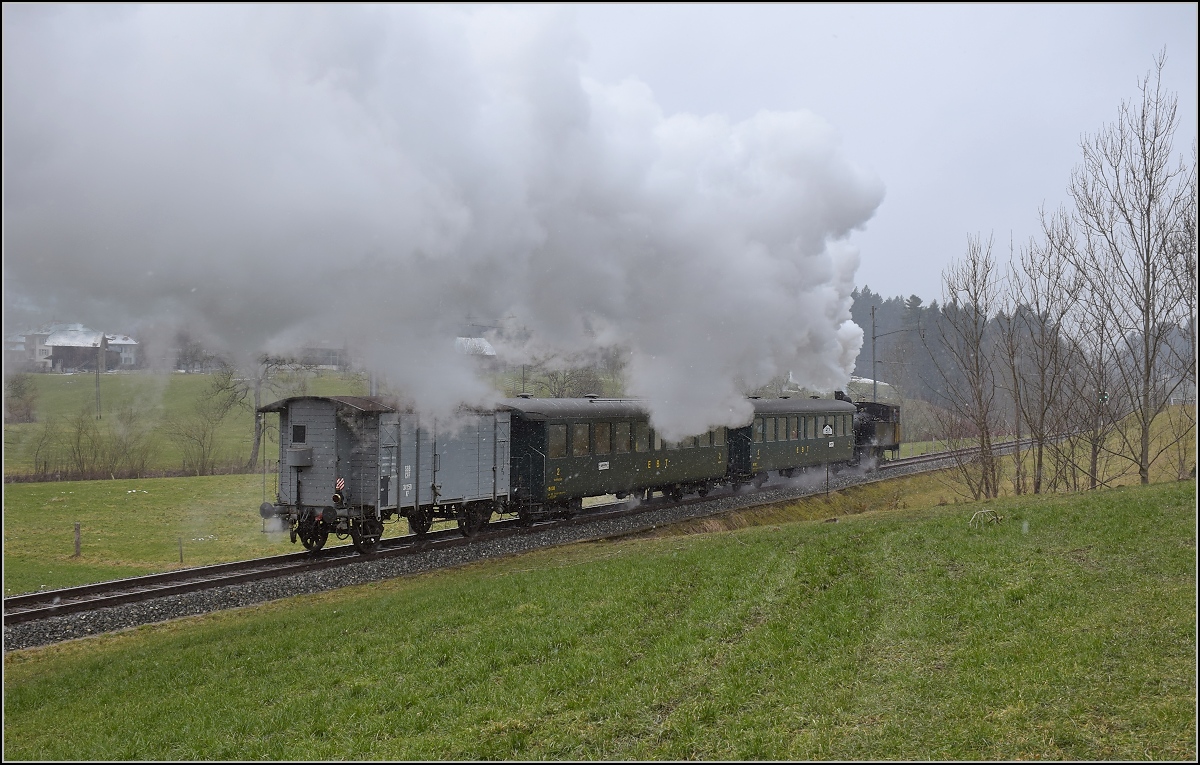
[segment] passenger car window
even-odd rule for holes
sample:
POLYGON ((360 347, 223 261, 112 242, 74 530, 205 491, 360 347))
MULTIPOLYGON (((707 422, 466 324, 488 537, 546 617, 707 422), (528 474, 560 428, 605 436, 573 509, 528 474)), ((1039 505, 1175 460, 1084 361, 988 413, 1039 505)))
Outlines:
POLYGON ((774 442, 776 439, 776 422, 775 418, 766 418, 765 423, 765 431, 764 440, 767 442, 774 442))
POLYGON ((552 424, 547 427, 548 439, 548 457, 553 458, 559 458, 567 456, 567 426, 564 424, 552 424))
POLYGON ((292 443, 297 444, 306 443, 306 425, 292 425, 292 443))
POLYGON ((594 438, 594 453, 598 455, 608 455, 611 451, 611 423, 596 423, 593 428, 594 438))
POLYGON ((626 422, 620 422, 613 425, 613 430, 614 452, 620 454, 630 452, 630 423, 626 422))
POLYGON ((726 439, 726 427, 719 427, 713 431, 713 446, 724 446, 726 439))
POLYGON ((647 452, 649 449, 649 430, 648 423, 644 422, 637 422, 635 425, 635 440, 634 445, 636 453, 647 452))
POLYGON ((572 456, 585 456, 589 454, 590 440, 590 428, 588 423, 576 423, 571 425, 571 447, 572 456))
POLYGON ((764 422, 762 418, 755 418, 752 427, 752 440, 756 443, 761 443, 763 439, 764 422))

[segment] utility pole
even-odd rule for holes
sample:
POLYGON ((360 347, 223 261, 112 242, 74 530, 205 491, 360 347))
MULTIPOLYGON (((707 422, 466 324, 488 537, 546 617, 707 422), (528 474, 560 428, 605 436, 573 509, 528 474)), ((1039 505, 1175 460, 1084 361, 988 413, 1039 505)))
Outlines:
POLYGON ((100 384, 100 376, 104 362, 105 350, 105 339, 102 332, 98 345, 97 351, 95 385, 96 407, 96 419, 102 419, 102 414, 100 384))
MULTIPOLYGON (((917 327, 908 327, 876 335, 875 312, 875 306, 873 305, 871 309, 872 323, 872 384, 873 390, 872 401, 877 402, 876 354, 875 351, 877 338, 908 331, 916 330, 920 331, 919 318, 917 327)), ((922 331, 922 338, 924 336, 922 331)))

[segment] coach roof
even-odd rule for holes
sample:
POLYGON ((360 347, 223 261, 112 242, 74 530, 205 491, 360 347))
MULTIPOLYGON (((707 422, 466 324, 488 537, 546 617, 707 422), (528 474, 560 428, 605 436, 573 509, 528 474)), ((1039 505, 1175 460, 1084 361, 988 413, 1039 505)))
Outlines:
POLYGON ((752 399, 756 415, 770 415, 795 413, 799 414, 816 413, 854 413, 857 409, 851 402, 833 399, 793 398, 779 398, 775 399, 752 399))
POLYGON ((598 398, 517 398, 503 399, 502 406, 521 413, 528 420, 571 419, 576 418, 591 419, 618 418, 644 418, 648 416, 648 410, 643 401, 635 399, 610 399, 598 398))

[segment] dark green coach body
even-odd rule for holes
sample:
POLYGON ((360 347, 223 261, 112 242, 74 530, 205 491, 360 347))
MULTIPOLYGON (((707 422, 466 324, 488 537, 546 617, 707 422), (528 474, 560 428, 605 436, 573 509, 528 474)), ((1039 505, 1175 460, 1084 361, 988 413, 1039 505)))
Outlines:
POLYGON ((753 400, 755 415, 751 425, 729 431, 729 450, 730 476, 733 481, 745 480, 768 471, 785 471, 785 476, 793 470, 830 463, 848 463, 854 455, 854 432, 853 417, 857 408, 848 401, 825 399, 782 398, 753 400))
POLYGON ((583 497, 610 494, 625 495, 648 491, 706 491, 708 487, 723 480, 727 471, 724 427, 674 443, 664 442, 649 424, 648 412, 639 400, 588 398, 566 399, 507 398, 502 404, 512 411, 512 469, 514 496, 520 502, 556 504, 583 497))

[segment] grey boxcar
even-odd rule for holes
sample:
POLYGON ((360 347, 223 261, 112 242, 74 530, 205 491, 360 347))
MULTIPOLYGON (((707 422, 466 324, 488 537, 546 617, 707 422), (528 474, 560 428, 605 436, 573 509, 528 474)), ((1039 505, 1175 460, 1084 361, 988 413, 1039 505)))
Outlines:
POLYGON ((362 552, 372 550, 382 535, 384 522, 404 516, 415 533, 424 534, 435 519, 456 519, 464 533, 473 533, 507 502, 509 491, 509 415, 508 411, 464 412, 450 421, 424 420, 378 397, 335 396, 331 397, 302 396, 285 399, 259 408, 279 415, 280 461, 276 503, 264 503, 260 511, 264 518, 279 517, 289 524, 294 542, 298 538, 308 550, 321 549, 330 533, 351 539, 362 552))

